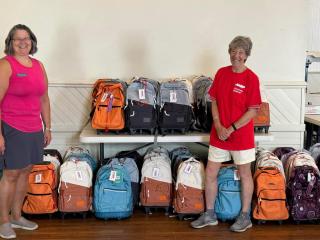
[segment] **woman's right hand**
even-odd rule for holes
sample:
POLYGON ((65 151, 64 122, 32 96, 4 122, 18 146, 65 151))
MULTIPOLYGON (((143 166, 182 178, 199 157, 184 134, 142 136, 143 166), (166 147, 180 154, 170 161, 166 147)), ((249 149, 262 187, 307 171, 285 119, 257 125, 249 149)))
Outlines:
POLYGON ((219 124, 215 124, 216 132, 217 130, 217 135, 220 140, 225 141, 230 135, 230 134, 227 128, 226 129, 223 125, 219 124))
POLYGON ((0 134, 0 154, 3 155, 5 150, 5 142, 4 138, 2 134, 0 134))

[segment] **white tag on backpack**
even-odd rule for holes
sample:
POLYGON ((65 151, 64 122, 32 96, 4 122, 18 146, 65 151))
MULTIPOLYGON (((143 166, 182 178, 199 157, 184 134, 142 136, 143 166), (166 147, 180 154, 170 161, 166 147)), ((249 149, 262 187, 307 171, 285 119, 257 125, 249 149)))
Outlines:
POLYGON ((35 177, 35 183, 41 183, 42 179, 42 174, 37 174, 35 177))
POLYGON ((117 176, 117 172, 112 170, 110 173, 109 181, 110 180, 111 181, 115 181, 117 176))
POLYGON ((186 174, 190 174, 193 167, 190 163, 188 163, 185 168, 184 171, 186 174))
POLYGON ((308 171, 307 180, 309 183, 312 179, 311 173, 309 172, 308 171))
POLYGON ((160 169, 158 168, 153 168, 152 176, 155 178, 159 177, 160 171, 160 169))
POLYGON ((170 90, 170 102, 172 103, 176 103, 177 101, 177 95, 175 90, 170 90))
POLYGON ((83 180, 82 173, 81 171, 76 171, 76 179, 80 181, 82 181, 83 180))
POLYGON ((107 100, 108 94, 109 93, 104 93, 101 99, 101 102, 105 102, 106 98, 107 100))
POLYGON ((145 89, 139 89, 139 98, 140 100, 144 100, 145 98, 145 89))
POLYGON ((236 170, 234 172, 234 180, 240 180, 240 177, 239 172, 240 171, 236 170))

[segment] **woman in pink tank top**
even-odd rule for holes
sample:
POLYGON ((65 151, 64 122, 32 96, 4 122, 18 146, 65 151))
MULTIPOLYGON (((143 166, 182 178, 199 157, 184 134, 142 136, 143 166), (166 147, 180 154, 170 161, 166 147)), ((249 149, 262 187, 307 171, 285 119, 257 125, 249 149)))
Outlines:
POLYGON ((37 41, 36 37, 30 29, 24 25, 18 24, 11 29, 5 41, 5 51, 6 56, 0 60, 0 111, 1 116, 0 127, 0 170, 3 169, 3 175, 0 181, 0 237, 5 238, 15 238, 16 234, 13 228, 21 228, 27 230, 33 230, 39 227, 37 224, 28 220, 21 216, 21 210, 25 196, 27 191, 29 174, 33 164, 43 161, 43 148, 49 144, 51 140, 51 130, 50 103, 48 95, 48 82, 45 70, 41 62, 31 57, 37 50, 37 41))

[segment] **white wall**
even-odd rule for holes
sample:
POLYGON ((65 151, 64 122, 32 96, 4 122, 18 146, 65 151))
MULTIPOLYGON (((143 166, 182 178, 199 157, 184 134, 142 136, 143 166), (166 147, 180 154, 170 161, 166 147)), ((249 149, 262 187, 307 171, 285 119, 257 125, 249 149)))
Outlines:
POLYGON ((117 77, 126 79, 138 74, 155 78, 162 78, 200 74, 212 75, 219 67, 229 63, 227 52, 228 43, 235 35, 249 35, 254 43, 252 55, 248 61, 248 66, 256 71, 262 81, 304 81, 304 66, 309 30, 308 16, 315 1, 309 0, 149 0, 19 0, 1 0, 0 17, 0 49, 3 53, 5 37, 12 26, 18 23, 23 23, 31 27, 39 40, 39 51, 36 55, 46 66, 50 82, 77 83, 92 83, 97 77, 117 77))
MULTIPOLYGON (((307 21, 308 26, 307 43, 307 50, 312 51, 320 51, 320 1, 318 0, 308 0, 308 10, 309 8, 308 14, 309 14, 307 18, 308 22, 307 21)), ((309 72, 315 71, 319 72, 320 70, 320 63, 316 62, 311 64, 309 68, 309 72)))

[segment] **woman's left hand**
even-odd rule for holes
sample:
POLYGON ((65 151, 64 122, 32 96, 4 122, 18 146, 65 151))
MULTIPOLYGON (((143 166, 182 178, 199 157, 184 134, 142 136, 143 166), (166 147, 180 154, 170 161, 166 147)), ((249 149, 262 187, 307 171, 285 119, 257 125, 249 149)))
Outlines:
POLYGON ((51 131, 45 130, 44 133, 44 147, 47 147, 50 143, 52 138, 51 133, 51 131))

